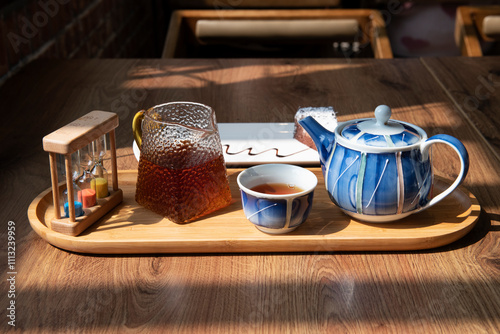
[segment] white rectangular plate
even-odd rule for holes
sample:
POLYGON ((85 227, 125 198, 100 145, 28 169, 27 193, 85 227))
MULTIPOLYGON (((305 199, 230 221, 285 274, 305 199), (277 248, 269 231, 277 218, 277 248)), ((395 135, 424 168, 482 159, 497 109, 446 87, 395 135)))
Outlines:
POLYGON ((267 163, 288 163, 300 165, 319 166, 319 158, 317 152, 293 138, 294 132, 294 123, 218 123, 219 131, 223 148, 225 161, 227 166, 246 166, 267 163))

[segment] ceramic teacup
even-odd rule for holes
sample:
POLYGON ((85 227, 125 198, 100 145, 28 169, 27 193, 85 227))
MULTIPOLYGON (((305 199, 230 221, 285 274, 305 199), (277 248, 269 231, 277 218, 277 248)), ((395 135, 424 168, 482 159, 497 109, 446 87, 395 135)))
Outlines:
POLYGON ((309 214, 312 206, 314 191, 317 184, 317 177, 310 171, 301 167, 285 164, 265 164, 249 168, 240 173, 236 179, 241 192, 243 210, 247 219, 261 231, 272 234, 283 234, 294 230, 304 222, 309 214))

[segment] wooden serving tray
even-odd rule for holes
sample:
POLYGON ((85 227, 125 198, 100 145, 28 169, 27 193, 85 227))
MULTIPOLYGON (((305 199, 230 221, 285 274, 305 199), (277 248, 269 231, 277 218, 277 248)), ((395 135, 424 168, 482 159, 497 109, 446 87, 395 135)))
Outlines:
MULTIPOLYGON (((160 253, 230 253, 253 252, 313 252, 336 251, 394 251, 427 249, 446 245, 462 237, 471 230, 478 218, 481 208, 475 196, 464 188, 460 187, 444 200, 427 210, 393 223, 376 224, 359 222, 346 215, 331 202, 323 185, 324 181, 320 168, 310 168, 318 176, 318 183, 310 216, 304 224, 291 233, 280 235, 269 235, 258 230, 246 218, 243 213, 236 178, 241 169, 228 169, 233 201, 231 205, 214 213, 189 224, 179 225, 172 222, 139 206, 134 200, 137 171, 119 171, 120 187, 123 191, 123 202, 85 231, 78 236, 69 236, 52 231, 46 225, 53 217, 52 195, 49 189, 40 194, 31 204, 28 210, 29 221, 35 232, 52 245, 70 251, 85 253, 109 254, 160 253)), ((448 183, 437 178, 434 190, 437 194, 449 184, 448 183)))

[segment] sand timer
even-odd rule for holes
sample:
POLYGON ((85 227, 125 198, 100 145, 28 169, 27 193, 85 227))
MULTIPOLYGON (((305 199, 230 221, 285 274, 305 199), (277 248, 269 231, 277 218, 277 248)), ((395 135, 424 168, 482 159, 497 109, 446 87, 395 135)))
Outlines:
POLYGON ((96 192, 93 186, 95 183, 95 178, 91 172, 94 160, 93 155, 92 146, 89 144, 77 151, 78 155, 79 164, 83 173, 78 177, 76 182, 77 186, 81 189, 78 192, 78 199, 82 204, 83 208, 89 208, 94 206, 97 204, 96 199, 96 192))
POLYGON ((95 140, 92 144, 92 150, 94 159, 93 166, 91 171, 95 179, 95 180, 92 186, 96 193, 96 198, 104 198, 108 196, 108 175, 107 171, 103 165, 103 160, 106 154, 107 145, 106 144, 106 135, 104 135, 95 140))
MULTIPOLYGON (((73 192, 72 196, 74 203, 75 217, 79 217, 84 215, 83 206, 81 200, 78 199, 78 195, 81 191, 80 187, 78 186, 76 182, 80 175, 79 169, 80 171, 79 165, 75 162, 79 161, 76 152, 71 155, 72 165, 71 163, 72 168, 71 175, 72 180, 73 192)), ((65 218, 69 218, 69 212, 70 204, 69 206, 70 196, 68 193, 68 187, 63 192, 63 207, 65 215, 64 216, 65 218)), ((65 174, 65 172, 63 169, 62 173, 65 174)))
MULTIPOLYGON (((43 147, 45 151, 49 152, 49 156, 52 185, 52 193, 54 206, 54 216, 50 221, 49 228, 57 232, 73 236, 78 235, 116 206, 123 200, 123 192, 118 187, 115 135, 115 129, 118 125, 119 119, 115 113, 100 111, 93 111, 57 130, 43 138, 43 147), (83 191, 79 187, 77 182, 73 182, 75 166, 79 164, 74 157, 82 154, 82 150, 86 150, 92 157, 92 142, 108 133, 110 143, 109 152, 111 156, 111 170, 112 188, 108 190, 107 196, 96 199, 95 205, 86 207, 80 202, 83 198, 83 192, 78 197, 78 191, 83 191), (57 154, 64 156, 64 171, 66 183, 58 184, 57 154), (59 203, 60 193, 63 189, 63 199, 68 206, 64 208, 66 217, 62 217, 61 210, 59 203), (79 216, 79 202, 82 206, 83 215, 79 216)), ((92 188, 92 179, 94 179, 94 186, 97 184, 91 170, 94 159, 90 157, 91 161, 88 170, 90 177, 90 187, 84 189, 96 190, 92 188)))

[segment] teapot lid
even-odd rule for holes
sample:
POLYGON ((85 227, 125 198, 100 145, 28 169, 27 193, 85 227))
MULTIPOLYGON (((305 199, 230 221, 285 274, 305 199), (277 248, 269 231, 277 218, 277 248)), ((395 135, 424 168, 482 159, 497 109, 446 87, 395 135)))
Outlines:
POLYGON ((421 141, 426 135, 422 129, 409 123, 389 119, 391 116, 391 108, 385 105, 379 105, 375 110, 375 119, 363 119, 357 120, 343 127, 341 131, 341 137, 354 144, 372 147, 404 147, 413 145, 421 141))

